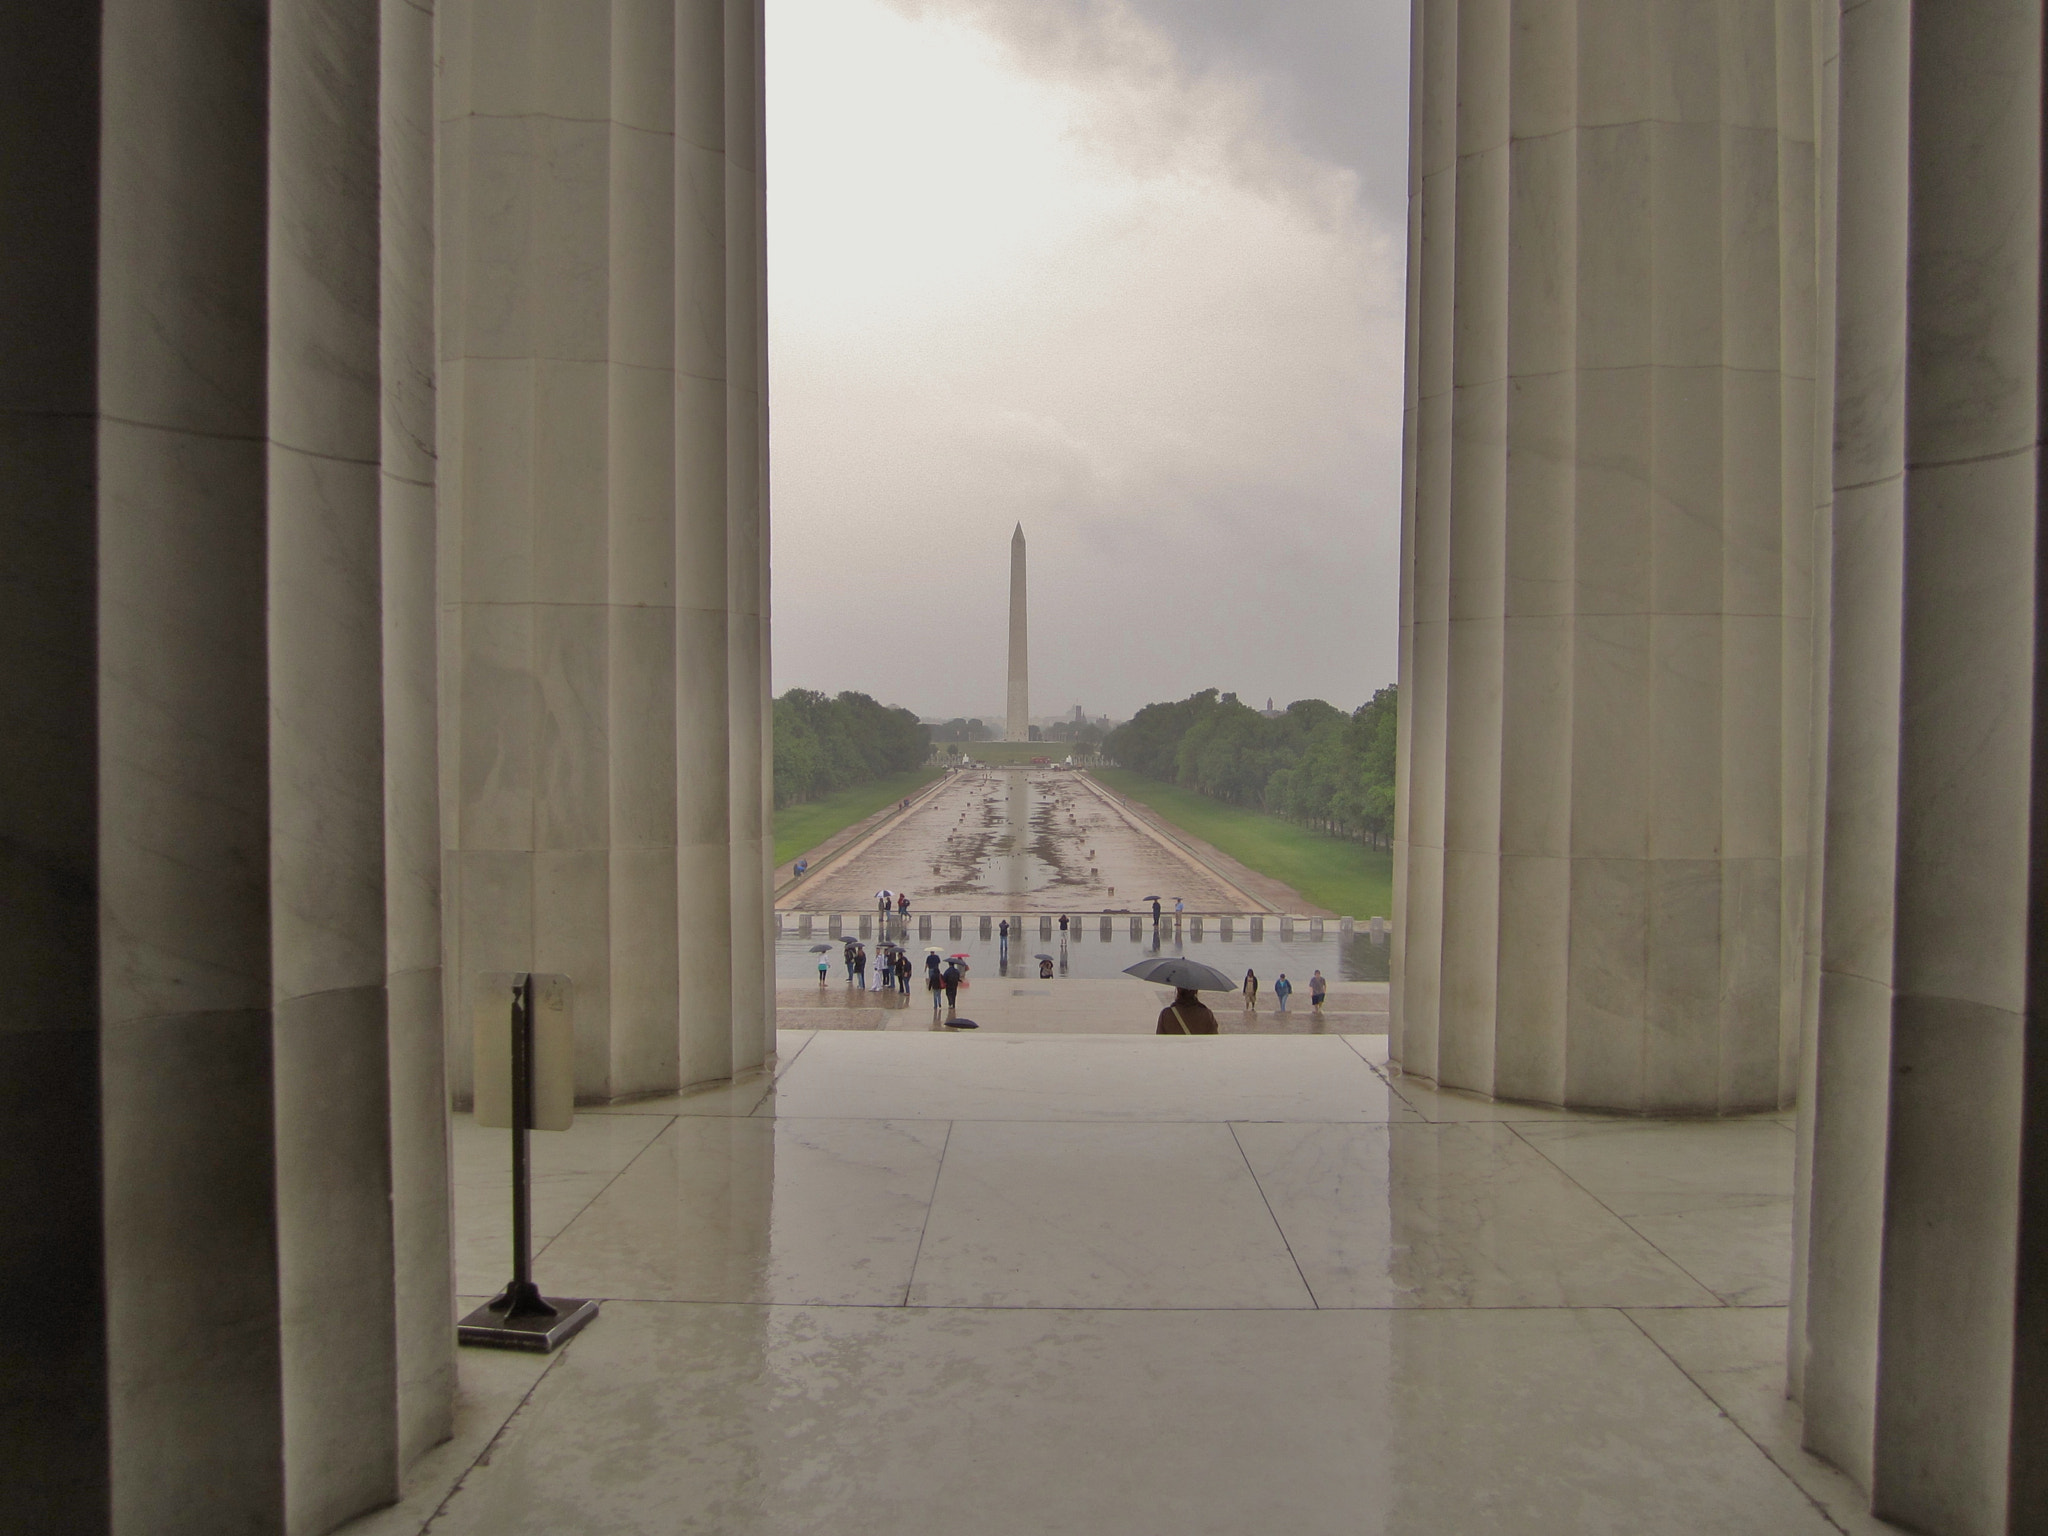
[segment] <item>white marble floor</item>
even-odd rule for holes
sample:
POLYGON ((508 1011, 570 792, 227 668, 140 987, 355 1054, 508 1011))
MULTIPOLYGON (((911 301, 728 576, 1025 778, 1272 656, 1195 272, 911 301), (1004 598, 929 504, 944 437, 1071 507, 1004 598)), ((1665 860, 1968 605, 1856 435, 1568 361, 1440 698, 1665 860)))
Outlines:
MULTIPOLYGON (((1711 1123, 1620 1120, 1494 1105, 1392 1077, 1381 1037, 784 1034, 777 1072, 717 1090, 582 1113, 569 1133, 535 1136, 537 1275, 550 1292, 604 1297, 600 1320, 550 1360, 464 1351, 458 1435, 414 1470, 404 1503, 349 1526, 351 1536, 547 1533, 987 1533, 1262 1533, 1421 1536, 1879 1532, 1845 1479, 1798 1450, 1796 1413, 1781 1396, 1793 1135, 1784 1116, 1711 1123)), ((497 1288, 506 1271, 504 1136, 457 1120, 458 1284, 471 1298, 497 1288)))

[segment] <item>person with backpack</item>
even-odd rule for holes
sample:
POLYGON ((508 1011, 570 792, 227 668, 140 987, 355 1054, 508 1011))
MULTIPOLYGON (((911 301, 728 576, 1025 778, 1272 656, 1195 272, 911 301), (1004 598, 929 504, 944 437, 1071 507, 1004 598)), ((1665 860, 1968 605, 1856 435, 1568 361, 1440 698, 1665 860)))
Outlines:
POLYGON ((1219 1033, 1219 1024, 1214 1014, 1192 989, 1178 987, 1174 1001, 1159 1013, 1155 1032, 1160 1035, 1215 1035, 1219 1033))

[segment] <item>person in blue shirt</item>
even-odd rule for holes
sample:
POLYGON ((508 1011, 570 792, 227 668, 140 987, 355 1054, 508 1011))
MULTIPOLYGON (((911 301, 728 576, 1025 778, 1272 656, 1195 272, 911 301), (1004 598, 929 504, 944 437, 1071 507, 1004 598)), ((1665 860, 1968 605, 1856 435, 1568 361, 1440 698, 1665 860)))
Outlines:
POLYGON ((1279 974, 1273 986, 1273 992, 1278 1002, 1278 1011, 1283 1013, 1287 1011, 1288 999, 1294 989, 1284 972, 1279 974))

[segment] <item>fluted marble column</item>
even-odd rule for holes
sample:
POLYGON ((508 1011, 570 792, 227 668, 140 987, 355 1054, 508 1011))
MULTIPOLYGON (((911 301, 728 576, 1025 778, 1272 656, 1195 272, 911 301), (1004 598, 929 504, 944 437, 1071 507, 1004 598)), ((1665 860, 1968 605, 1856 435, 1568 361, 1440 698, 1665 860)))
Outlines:
POLYGON ((2038 5, 1956 6, 1877 0, 1841 13, 1837 370, 1829 735, 1819 1011, 1800 1132, 1808 1151, 1794 1379, 1803 1399, 1807 1442, 1871 1489, 1875 1513, 1931 1536, 1995 1536, 2048 1529, 2048 1142, 2048 1088, 2040 1044, 2044 971, 2039 909, 2048 862, 2042 638, 2041 334, 2043 146, 2042 14, 2038 5))
POLYGON ((1788 1103, 1797 1059, 1804 868, 1813 481, 1815 9, 1804 0, 1724 7, 1672 0, 1419 0, 1416 9, 1402 600, 1400 801, 1397 810, 1392 1055, 1405 1071, 1501 1097, 1634 1110, 1727 1111, 1788 1103))
POLYGON ((6 1290, 25 1322, 8 1333, 0 1527, 71 1532, 321 1531, 395 1496, 404 1457, 445 1432, 451 1408, 444 1113, 437 1079, 436 937, 416 917, 436 904, 432 754, 431 594, 416 559, 432 509, 431 358, 423 293, 430 53, 423 12, 312 0, 234 7, 172 0, 26 13, 8 51, 5 316, 4 404, 10 465, 0 495, 11 602, 5 682, 31 744, 7 761, 7 964, 21 984, 5 1027, 6 1290))
POLYGON ((726 1076, 770 1049, 764 814, 766 651, 759 32, 752 2, 631 0, 586 7, 462 2, 442 9, 442 614, 450 1071, 458 1097, 467 1091, 470 992, 479 971, 536 968, 567 973, 575 981, 578 1093, 596 1100, 726 1076))

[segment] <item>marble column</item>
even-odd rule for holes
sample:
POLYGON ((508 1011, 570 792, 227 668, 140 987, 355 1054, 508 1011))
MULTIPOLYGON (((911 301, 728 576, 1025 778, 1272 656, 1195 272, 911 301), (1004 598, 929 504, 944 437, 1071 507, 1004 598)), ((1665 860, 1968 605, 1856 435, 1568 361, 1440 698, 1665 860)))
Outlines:
POLYGON ((1806 0, 1722 7, 1672 0, 1417 0, 1413 30, 1408 396, 1406 406, 1392 1056, 1406 1072, 1500 1097, 1638 1111, 1727 1112, 1789 1103, 1796 1069, 1805 870, 1814 382, 1816 14, 1806 0))
POLYGON ((432 7, 409 0, 380 0, 382 93, 380 99, 381 340, 381 528, 385 807, 385 921, 391 1093, 392 1223, 397 1272, 396 1323, 400 1455, 406 1463, 453 1432, 454 1360, 450 1163, 444 1043, 437 686, 434 238, 434 19, 432 7))
POLYGON ((1881 0, 1842 11, 1830 689, 1819 1003, 1802 1116, 1804 1237, 1794 1340, 1807 1443, 1867 1486, 1877 1515, 1934 1536, 1997 1536, 2048 1529, 2048 1470, 2039 1451, 2048 1422, 2048 1084, 2039 1043, 2044 972, 2038 913, 2048 856, 2043 765, 2041 394, 2043 27, 2039 6, 1947 6, 1881 0))
POLYGON ((599 1100, 730 1075, 771 1049, 765 822, 766 572, 758 24, 753 2, 630 0, 596 6, 462 3, 441 10, 444 87, 440 103, 443 756, 450 1076, 458 1099, 468 1091, 469 994, 478 971, 533 968, 568 973, 576 987, 578 1095, 599 1100))
POLYGON ((435 905, 434 824, 430 586, 416 564, 432 514, 431 355, 425 304, 428 40, 422 12, 307 0, 234 8, 171 0, 34 17, 7 57, 5 212, 10 230, 3 398, 11 464, 1 496, 12 621, 3 676, 29 742, 6 766, 8 959, 23 984, 5 1031, 7 1291, 24 1321, 10 1332, 0 1526, 70 1532, 322 1531, 394 1497, 405 1457, 446 1432, 451 1406, 444 1110, 434 1073, 436 940, 415 918, 435 905))

